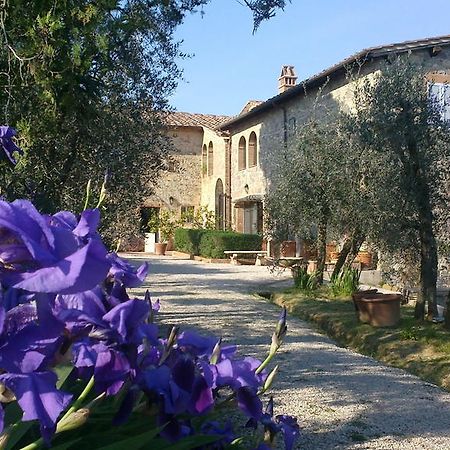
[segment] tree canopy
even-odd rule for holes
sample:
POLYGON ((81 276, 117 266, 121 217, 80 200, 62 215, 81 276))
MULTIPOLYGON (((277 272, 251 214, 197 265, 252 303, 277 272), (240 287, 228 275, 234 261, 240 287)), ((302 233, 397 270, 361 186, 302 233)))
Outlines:
MULTIPOLYGON (((14 0, 4 2, 0 14, 0 107, 3 123, 17 128, 25 154, 13 170, 7 160, 3 161, 0 176, 1 195, 8 199, 31 198, 42 211, 52 212, 61 209, 81 210, 86 183, 92 178, 94 189, 99 190, 105 171, 109 172, 108 198, 105 219, 105 225, 111 241, 138 230, 139 222, 138 207, 149 193, 172 148, 164 132, 164 112, 169 109, 167 98, 175 88, 181 72, 174 59, 180 54, 179 45, 174 38, 174 31, 187 14, 201 7, 207 0, 152 1, 148 0, 68 0, 63 2, 14 0)), ((255 27, 274 14, 274 8, 284 6, 284 1, 258 1, 248 3, 255 16, 255 27)))
MULTIPOLYGON (((416 308, 416 318, 424 318, 424 304, 428 304, 428 317, 437 317, 436 288, 438 261, 438 246, 443 250, 448 249, 449 232, 450 158, 450 127, 442 113, 443 100, 433 95, 433 81, 425 69, 406 58, 399 58, 385 65, 382 70, 368 77, 353 78, 354 97, 351 108, 346 111, 340 110, 317 117, 312 110, 308 121, 299 127, 295 146, 281 151, 275 180, 268 195, 269 226, 276 231, 280 224, 288 223, 291 232, 306 236, 312 224, 316 229, 319 277, 323 269, 326 238, 345 242, 336 269, 347 259, 347 265, 355 256, 365 238, 382 252, 383 259, 387 260, 389 255, 394 255, 396 265, 405 260, 416 277, 411 283, 419 287, 420 293, 416 308)), ((319 92, 318 106, 322 99, 319 92)))

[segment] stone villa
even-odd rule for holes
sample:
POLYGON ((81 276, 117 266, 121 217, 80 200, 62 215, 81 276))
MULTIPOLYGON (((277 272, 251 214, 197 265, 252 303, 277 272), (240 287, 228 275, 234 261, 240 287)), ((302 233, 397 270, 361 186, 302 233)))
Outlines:
POLYGON ((215 212, 217 228, 232 228, 239 232, 254 233, 261 232, 263 228, 264 197, 270 185, 273 152, 290 146, 294 141, 297 126, 306 120, 311 113, 314 101, 319 93, 323 102, 332 107, 350 108, 354 81, 349 81, 348 74, 357 72, 359 77, 370 76, 398 55, 408 54, 419 64, 429 69, 429 79, 436 89, 443 89, 446 109, 450 110, 450 94, 446 84, 450 82, 450 35, 370 48, 353 55, 316 75, 298 83, 292 66, 283 66, 279 80, 279 93, 266 101, 249 101, 238 115, 233 117, 176 112, 169 115, 168 132, 177 149, 173 162, 161 179, 154 196, 146 201, 145 208, 166 208, 180 213, 204 206, 215 212))

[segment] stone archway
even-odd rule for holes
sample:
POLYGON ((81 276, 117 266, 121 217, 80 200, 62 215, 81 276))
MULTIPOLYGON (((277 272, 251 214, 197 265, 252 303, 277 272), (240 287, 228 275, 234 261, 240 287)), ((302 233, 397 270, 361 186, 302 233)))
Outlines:
POLYGON ((216 228, 223 230, 225 222, 224 223, 225 216, 225 199, 223 181, 219 178, 216 183, 215 190, 215 212, 216 228))

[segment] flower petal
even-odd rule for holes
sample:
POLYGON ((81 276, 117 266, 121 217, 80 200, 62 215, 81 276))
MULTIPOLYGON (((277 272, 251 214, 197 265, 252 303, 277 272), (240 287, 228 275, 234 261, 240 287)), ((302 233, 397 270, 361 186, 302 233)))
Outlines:
POLYGON ((34 373, 24 374, 11 373, 0 375, 0 380, 14 393, 19 404, 24 413, 22 419, 24 421, 39 420, 42 427, 54 429, 57 419, 60 414, 69 403, 72 396, 56 389, 57 376, 52 372, 32 372, 34 373))
POLYGON ((261 401, 257 394, 256 389, 251 388, 247 386, 243 386, 237 390, 237 399, 239 408, 244 412, 247 416, 252 417, 257 420, 262 416, 262 410, 263 406, 261 401))
POLYGON ((50 266, 30 272, 14 273, 5 275, 2 280, 6 285, 32 292, 71 294, 80 292, 92 289, 104 279, 109 269, 110 265, 105 258, 106 256, 106 250, 102 243, 97 241, 93 240, 79 250, 67 257, 50 266))

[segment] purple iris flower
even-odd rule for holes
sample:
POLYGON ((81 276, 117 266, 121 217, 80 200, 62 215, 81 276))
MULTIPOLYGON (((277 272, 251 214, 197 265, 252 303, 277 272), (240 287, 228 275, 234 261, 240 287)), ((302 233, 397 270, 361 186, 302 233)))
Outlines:
POLYGON ((159 434, 170 442, 175 442, 194 433, 191 425, 188 420, 181 420, 171 414, 160 413, 157 418, 157 422, 159 426, 165 426, 159 434))
POLYGON ((249 386, 245 386, 238 389, 236 395, 239 408, 248 416, 256 420, 260 419, 262 415, 262 409, 263 405, 257 393, 257 389, 249 386))
POLYGON ((279 415, 275 417, 280 427, 283 436, 285 445, 285 450, 292 450, 296 441, 299 437, 300 433, 300 429, 296 418, 286 415, 279 415))
POLYGON ((217 387, 230 386, 233 390, 243 386, 259 387, 263 383, 267 373, 264 371, 259 374, 255 374, 255 370, 260 366, 260 361, 255 358, 247 357, 239 360, 224 359, 217 364, 213 370, 215 374, 215 384, 217 387))
POLYGON ((7 126, 0 126, 0 146, 8 160, 14 165, 17 163, 13 155, 14 151, 23 156, 23 151, 14 143, 13 138, 17 133, 15 129, 11 127, 7 126))
POLYGON ((8 330, 12 309, 6 316, 6 322, 3 327, 4 331, 0 337, 0 367, 4 370, 15 373, 29 373, 40 370, 45 370, 46 366, 50 363, 61 345, 63 325, 55 323, 53 327, 42 327, 33 322, 29 323, 13 333, 6 333, 4 329, 8 330))
MULTIPOLYGON (((217 342, 217 337, 209 337, 203 336, 192 330, 185 330, 178 336, 177 343, 182 350, 198 357, 204 357, 202 356, 210 357, 217 342)), ((232 345, 221 347, 221 355, 218 359, 228 358, 236 352, 236 346, 232 345)))
POLYGON ((103 302, 104 293, 100 287, 95 287, 94 289, 85 291, 80 293, 64 295, 57 295, 53 309, 53 314, 61 321, 65 322, 67 328, 71 333, 75 333, 80 329, 84 329, 90 325, 95 326, 104 325, 102 318, 106 313, 106 309, 103 302))
POLYGON ((20 406, 24 413, 22 419, 24 421, 39 420, 43 437, 48 441, 56 427, 56 421, 58 417, 68 404, 72 396, 55 388, 57 377, 53 372, 34 372, 25 374, 17 373, 9 373, 0 375, 0 382, 13 392, 20 406))
POLYGON ((100 240, 90 240, 80 247, 76 234, 62 227, 52 227, 46 218, 40 214, 30 202, 23 200, 17 200, 12 203, 0 201, 0 229, 2 233, 0 239, 0 249, 12 244, 16 245, 16 251, 9 255, 8 263, 0 267, 0 273, 2 284, 6 287, 12 287, 31 292, 70 294, 92 289, 104 279, 110 267, 110 263, 106 259, 107 252, 100 240))
POLYGON ((209 421, 202 424, 201 429, 201 433, 208 434, 218 436, 223 436, 215 445, 226 444, 230 444, 236 437, 233 431, 233 428, 231 423, 227 421, 226 423, 222 424, 216 421, 209 421))
POLYGON ((95 383, 96 388, 99 393, 104 392, 108 395, 115 395, 128 379, 130 375, 131 367, 129 362, 125 355, 118 351, 106 347, 105 350, 97 354, 94 371, 95 383))
POLYGON ((132 288, 140 286, 144 281, 148 271, 148 264, 146 263, 143 264, 136 269, 130 264, 122 259, 115 253, 109 253, 107 257, 108 261, 111 263, 111 267, 108 276, 114 280, 119 282, 125 287, 132 288))
POLYGON ((142 300, 134 299, 116 306, 103 316, 103 320, 108 323, 109 327, 117 332, 119 336, 118 342, 124 343, 126 342, 131 343, 140 344, 139 335, 136 335, 138 325, 145 322, 150 311, 150 307, 149 304, 142 300))
MULTIPOLYGON (((9 310, 21 304, 29 303, 34 298, 34 294, 29 292, 14 288, 10 288, 5 290, 3 294, 3 305, 6 310, 9 310)), ((0 259, 1 261, 1 256, 0 259)))

